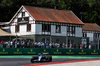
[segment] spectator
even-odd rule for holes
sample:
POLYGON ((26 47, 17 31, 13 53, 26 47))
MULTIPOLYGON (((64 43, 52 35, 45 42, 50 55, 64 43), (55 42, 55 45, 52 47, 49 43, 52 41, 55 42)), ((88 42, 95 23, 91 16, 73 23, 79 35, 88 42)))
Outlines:
POLYGON ((41 48, 41 44, 42 43, 38 42, 38 48, 41 48))
POLYGON ((13 45, 13 41, 11 41, 10 43, 10 47, 11 49, 13 45))
POLYGON ((34 42, 31 42, 30 48, 34 48, 34 42))
POLYGON ((6 41, 6 48, 8 48, 8 41, 6 41))
POLYGON ((23 41, 25 42, 24 47, 25 48, 27 48, 27 41, 23 41))
POLYGON ((8 48, 10 48, 10 44, 11 44, 9 40, 8 42, 8 48))
POLYGON ((76 48, 76 44, 74 42, 73 47, 74 48, 76 48))
POLYGON ((17 48, 20 48, 20 45, 18 40, 17 44, 17 48))
POLYGON ((24 48, 25 44, 25 42, 23 41, 21 41, 21 48, 24 48))
POLYGON ((68 48, 67 44, 65 44, 65 48, 68 48))
POLYGON ((12 41, 12 48, 14 48, 15 44, 14 43, 16 42, 12 41))
POLYGON ((6 42, 3 43, 3 48, 6 48, 6 42))
POLYGON ((65 48, 65 43, 63 43, 62 46, 62 48, 65 48))
POLYGON ((72 44, 71 43, 69 48, 72 48, 72 44))
POLYGON ((14 42, 12 40, 11 43, 12 48, 14 48, 14 42))
POLYGON ((84 46, 85 50, 87 48, 87 44, 85 44, 84 46))
POLYGON ((91 44, 89 44, 89 49, 91 49, 91 44))
POLYGON ((27 48, 30 48, 30 41, 28 41, 27 44, 27 48))
POLYGON ((46 43, 46 48, 49 48, 49 43, 46 43))
POLYGON ((52 41, 49 45, 49 48, 52 48, 52 41))
POLYGON ((55 44, 54 46, 54 41, 52 44, 52 48, 54 48, 55 44))
POLYGON ((54 47, 57 48, 57 44, 56 42, 54 47))
POLYGON ((35 48, 37 48, 37 42, 34 43, 35 48))
POLYGON ((58 48, 60 48, 60 44, 58 42, 57 47, 58 48))
POLYGON ((1 41, 0 44, 1 44, 1 48, 3 48, 4 41, 1 41))
POLYGON ((80 49, 84 48, 83 47, 83 44, 80 44, 80 49))
POLYGON ((43 42, 41 44, 41 48, 45 48, 45 46, 43 42))

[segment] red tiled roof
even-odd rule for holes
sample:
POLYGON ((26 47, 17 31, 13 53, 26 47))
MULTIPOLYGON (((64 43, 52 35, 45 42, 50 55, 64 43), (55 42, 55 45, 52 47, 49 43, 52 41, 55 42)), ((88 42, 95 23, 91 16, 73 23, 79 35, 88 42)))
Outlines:
POLYGON ((84 23, 83 28, 82 26, 82 30, 93 31, 100 31, 100 26, 99 26, 95 23, 84 23))
POLYGON ((62 10, 52 9, 44 8, 34 7, 28 6, 24 6, 27 10, 33 17, 33 19, 34 17, 36 21, 41 21, 54 22, 66 23, 79 24, 83 24, 83 23, 72 11, 68 10, 62 10))

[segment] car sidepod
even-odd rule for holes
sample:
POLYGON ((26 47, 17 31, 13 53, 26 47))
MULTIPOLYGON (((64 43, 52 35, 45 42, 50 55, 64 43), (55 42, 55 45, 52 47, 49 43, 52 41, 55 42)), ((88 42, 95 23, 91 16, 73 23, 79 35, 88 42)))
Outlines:
POLYGON ((32 57, 31 59, 31 63, 34 63, 36 59, 37 61, 38 59, 38 57, 32 57))

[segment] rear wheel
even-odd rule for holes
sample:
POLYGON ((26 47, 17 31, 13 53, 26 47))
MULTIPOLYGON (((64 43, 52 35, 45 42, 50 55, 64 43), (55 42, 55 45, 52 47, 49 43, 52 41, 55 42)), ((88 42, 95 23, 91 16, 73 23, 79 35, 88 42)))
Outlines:
POLYGON ((52 61, 52 57, 48 57, 48 60, 49 62, 52 61))
POLYGON ((52 61, 52 57, 50 57, 49 60, 52 61))

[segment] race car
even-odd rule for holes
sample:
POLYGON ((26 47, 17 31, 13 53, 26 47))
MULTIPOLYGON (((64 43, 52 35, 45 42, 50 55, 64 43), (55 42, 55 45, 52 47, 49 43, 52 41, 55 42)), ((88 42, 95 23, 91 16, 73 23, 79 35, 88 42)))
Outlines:
POLYGON ((31 59, 31 61, 32 63, 37 62, 51 62, 52 60, 52 56, 47 53, 39 53, 38 56, 33 56, 31 59))

